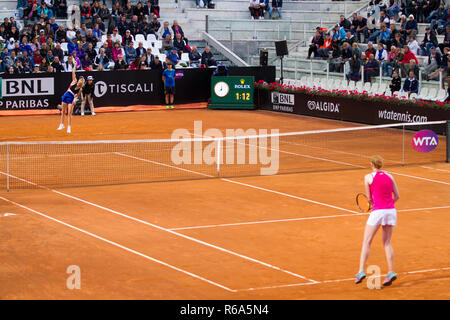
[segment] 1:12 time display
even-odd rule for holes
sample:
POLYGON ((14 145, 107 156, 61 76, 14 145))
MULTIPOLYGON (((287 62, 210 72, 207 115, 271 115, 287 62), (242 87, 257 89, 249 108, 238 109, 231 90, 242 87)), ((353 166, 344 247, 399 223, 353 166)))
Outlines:
POLYGON ((236 100, 242 100, 249 101, 250 99, 250 93, 236 93, 236 100))

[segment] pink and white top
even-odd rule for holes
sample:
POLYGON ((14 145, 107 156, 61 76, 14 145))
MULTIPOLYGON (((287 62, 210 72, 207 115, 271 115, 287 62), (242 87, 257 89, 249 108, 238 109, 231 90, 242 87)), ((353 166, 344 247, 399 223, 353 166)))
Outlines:
POLYGON ((373 203, 373 211, 383 209, 395 209, 394 200, 392 195, 394 186, 392 177, 384 171, 377 171, 368 175, 370 180, 370 175, 372 178, 372 182, 369 181, 370 187, 373 203))

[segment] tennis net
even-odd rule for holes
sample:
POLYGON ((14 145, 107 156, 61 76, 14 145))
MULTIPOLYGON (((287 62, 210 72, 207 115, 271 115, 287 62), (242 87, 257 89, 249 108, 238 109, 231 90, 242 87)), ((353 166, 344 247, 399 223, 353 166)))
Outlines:
POLYGON ((379 154, 384 158, 387 167, 449 161, 449 146, 448 121, 439 121, 424 123, 407 123, 372 126, 364 126, 336 129, 273 134, 214 137, 203 137, 187 139, 85 141, 27 142, 8 142, 0 143, 0 189, 48 187, 75 187, 201 179, 223 177, 231 177, 324 171, 365 169, 370 167, 369 159, 372 155, 379 154), (425 136, 417 140, 416 134, 422 130, 431 130, 437 134, 437 146, 425 136), (435 149, 430 152, 419 152, 413 146, 414 142, 421 144, 431 143, 435 149))

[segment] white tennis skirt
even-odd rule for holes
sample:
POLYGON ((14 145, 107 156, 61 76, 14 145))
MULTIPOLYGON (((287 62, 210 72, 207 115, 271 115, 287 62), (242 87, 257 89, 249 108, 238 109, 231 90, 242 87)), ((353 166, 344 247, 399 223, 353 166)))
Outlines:
POLYGON ((381 225, 383 226, 388 225, 395 226, 397 222, 397 210, 395 209, 378 209, 380 210, 375 210, 371 212, 369 217, 367 221, 367 224, 373 226, 381 225))

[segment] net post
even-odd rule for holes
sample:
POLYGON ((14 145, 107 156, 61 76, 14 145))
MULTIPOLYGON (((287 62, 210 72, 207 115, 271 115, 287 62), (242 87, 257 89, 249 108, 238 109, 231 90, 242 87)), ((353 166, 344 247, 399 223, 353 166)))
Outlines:
POLYGON ((402 128, 402 166, 406 165, 405 164, 405 125, 403 125, 402 128))
POLYGON ((217 150, 216 161, 216 165, 217 175, 220 176, 220 171, 221 153, 221 140, 219 139, 217 139, 217 150))
POLYGON ((10 177, 9 160, 9 145, 7 142, 6 147, 6 189, 8 193, 10 189, 9 183, 10 185, 10 177))
POLYGON ((447 128, 446 133, 446 137, 447 143, 446 142, 447 149, 446 163, 450 163, 450 120, 447 120, 446 127, 447 128))

